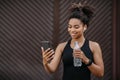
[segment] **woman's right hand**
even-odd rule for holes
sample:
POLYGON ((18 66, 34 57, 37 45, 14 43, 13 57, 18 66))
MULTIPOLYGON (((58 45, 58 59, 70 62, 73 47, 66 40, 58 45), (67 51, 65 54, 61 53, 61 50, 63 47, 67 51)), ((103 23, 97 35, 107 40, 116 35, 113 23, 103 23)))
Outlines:
POLYGON ((41 47, 43 60, 43 64, 45 65, 49 63, 50 63, 50 62, 53 58, 54 57, 54 53, 53 49, 49 48, 46 50, 45 51, 43 47, 41 47))

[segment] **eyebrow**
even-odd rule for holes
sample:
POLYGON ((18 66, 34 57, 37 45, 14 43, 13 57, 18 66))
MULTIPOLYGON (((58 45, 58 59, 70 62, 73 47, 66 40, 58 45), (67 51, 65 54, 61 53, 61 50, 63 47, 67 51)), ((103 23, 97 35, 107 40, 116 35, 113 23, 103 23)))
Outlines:
POLYGON ((73 25, 76 26, 80 26, 78 25, 73 25))
MULTIPOLYGON (((76 24, 74 25, 78 25, 80 24, 76 24)), ((67 24, 70 25, 72 24, 67 24)))

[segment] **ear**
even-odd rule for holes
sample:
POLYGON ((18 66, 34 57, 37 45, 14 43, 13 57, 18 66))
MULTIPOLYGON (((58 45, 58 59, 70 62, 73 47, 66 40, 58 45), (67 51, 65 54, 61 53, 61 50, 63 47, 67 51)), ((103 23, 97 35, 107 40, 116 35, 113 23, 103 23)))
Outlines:
POLYGON ((84 31, 86 31, 87 27, 86 23, 84 26, 84 31))

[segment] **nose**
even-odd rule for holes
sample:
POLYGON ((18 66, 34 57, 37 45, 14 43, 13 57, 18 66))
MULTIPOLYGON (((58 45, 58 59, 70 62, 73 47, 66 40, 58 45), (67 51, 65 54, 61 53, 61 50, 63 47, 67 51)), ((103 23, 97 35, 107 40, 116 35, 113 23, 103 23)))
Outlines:
POLYGON ((75 28, 72 27, 71 30, 71 32, 75 31, 75 28))

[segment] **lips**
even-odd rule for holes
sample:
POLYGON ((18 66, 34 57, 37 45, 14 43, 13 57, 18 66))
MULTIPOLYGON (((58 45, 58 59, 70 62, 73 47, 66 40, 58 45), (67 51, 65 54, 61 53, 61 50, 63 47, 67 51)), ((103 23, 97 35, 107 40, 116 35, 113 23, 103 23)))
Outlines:
POLYGON ((76 33, 71 33, 71 36, 76 36, 76 33))
POLYGON ((77 34, 71 34, 71 36, 75 36, 77 34))

